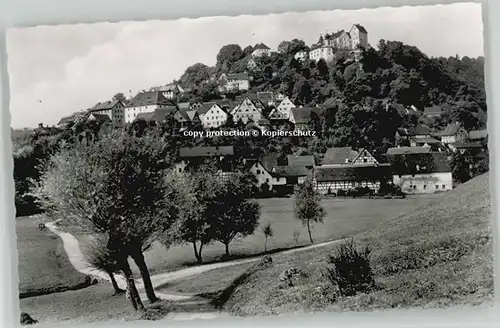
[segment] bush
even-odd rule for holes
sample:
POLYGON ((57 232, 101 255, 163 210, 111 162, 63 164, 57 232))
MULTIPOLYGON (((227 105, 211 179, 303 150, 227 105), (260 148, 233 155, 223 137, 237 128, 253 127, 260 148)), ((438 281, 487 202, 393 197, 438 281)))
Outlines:
POLYGON ((331 283, 338 287, 339 293, 343 296, 352 296, 358 293, 370 291, 375 285, 373 272, 371 268, 369 258, 370 250, 367 246, 363 250, 359 250, 356 246, 355 242, 353 240, 342 243, 334 255, 329 255, 329 266, 327 269, 327 276, 331 283))

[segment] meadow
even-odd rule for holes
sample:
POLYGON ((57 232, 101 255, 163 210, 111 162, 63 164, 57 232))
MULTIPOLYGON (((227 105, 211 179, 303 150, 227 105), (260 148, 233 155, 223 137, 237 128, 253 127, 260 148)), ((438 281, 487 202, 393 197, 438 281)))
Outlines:
MULTIPOLYGON (((376 287, 373 291, 346 297, 340 296, 325 275, 325 270, 328 265, 327 256, 335 251, 335 246, 301 252, 291 255, 275 254, 271 267, 255 272, 239 284, 225 304, 224 309, 236 315, 268 315, 297 312, 332 311, 366 311, 378 309, 420 307, 426 308, 445 307, 456 305, 479 305, 493 300, 493 259, 490 198, 488 184, 489 175, 485 174, 470 181, 449 192, 438 195, 421 206, 405 214, 387 221, 374 228, 355 234, 354 239, 361 246, 367 246, 371 248, 370 260, 375 276, 376 287), (296 268, 302 271, 304 277, 289 288, 280 288, 278 277, 285 269, 296 268)), ((220 272, 216 271, 210 272, 209 280, 218 275, 231 276, 237 275, 243 268, 233 267, 220 272)), ((193 283, 203 287, 205 277, 199 276, 193 283)), ((191 281, 183 281, 179 287, 188 286, 191 281)))
POLYGON ((19 288, 21 298, 37 295, 47 294, 61 291, 81 288, 86 287, 90 284, 89 278, 76 270, 69 261, 60 238, 48 230, 42 231, 38 228, 37 222, 28 218, 18 218, 16 221, 17 245, 18 252, 19 288))
MULTIPOLYGON (((327 213, 323 224, 316 225, 313 230, 313 238, 315 243, 349 237, 361 232, 372 229, 396 217, 413 210, 435 195, 409 197, 405 199, 364 199, 326 198, 321 202, 327 213)), ((294 217, 294 198, 270 198, 257 200, 261 206, 261 212, 260 225, 263 226, 270 221, 274 231, 274 237, 269 239, 267 245, 268 252, 272 253, 279 250, 302 246, 310 244, 307 233, 307 229, 294 217), (297 228, 300 232, 298 242, 295 241, 293 234, 297 228)), ((167 250, 162 244, 156 244, 145 254, 148 265, 153 273, 165 272, 196 264, 191 244, 172 247, 167 250)), ((259 227, 254 234, 234 242, 230 245, 231 259, 261 255, 264 251, 264 235, 259 227)), ((218 242, 204 248, 203 253, 205 263, 223 260, 224 246, 218 242)))

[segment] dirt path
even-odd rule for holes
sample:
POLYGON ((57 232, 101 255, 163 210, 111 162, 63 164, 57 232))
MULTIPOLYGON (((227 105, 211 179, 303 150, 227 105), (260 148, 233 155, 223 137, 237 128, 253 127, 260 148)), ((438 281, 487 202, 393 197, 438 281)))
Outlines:
MULTIPOLYGON (((56 226, 57 221, 46 223, 46 227, 62 239, 65 251, 67 253, 69 260, 76 270, 86 275, 92 276, 103 280, 110 281, 108 274, 91 266, 85 259, 77 239, 70 233, 62 231, 56 226)), ((260 261, 261 256, 249 259, 237 260, 196 266, 176 271, 152 275, 151 279, 154 287, 166 284, 173 281, 189 278, 203 273, 209 271, 221 268, 260 261)), ((205 312, 201 313, 191 312, 172 312, 163 320, 183 320, 203 318, 214 318, 223 316, 227 316, 230 314, 219 312, 205 312)), ((198 299, 194 294, 164 293, 156 292, 157 297, 166 300, 185 304, 198 299)), ((275 253, 276 254, 290 254, 332 245, 342 240, 336 240, 275 253)), ((147 299, 144 290, 144 286, 142 280, 137 279, 136 283, 141 299, 147 299)), ((116 279, 119 287, 125 289, 126 283, 124 277, 120 275, 116 275, 116 279)))

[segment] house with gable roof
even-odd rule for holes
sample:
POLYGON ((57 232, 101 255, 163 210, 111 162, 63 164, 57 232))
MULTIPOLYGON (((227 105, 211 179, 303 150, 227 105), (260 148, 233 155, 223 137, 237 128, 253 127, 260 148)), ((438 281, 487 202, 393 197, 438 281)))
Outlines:
POLYGON ((306 131, 310 129, 310 124, 314 116, 320 117, 319 116, 323 110, 319 107, 301 107, 297 108, 291 108, 289 118, 290 123, 294 124, 294 131, 306 131))
POLYGON ((433 134, 435 138, 436 137, 440 138, 442 143, 445 144, 460 143, 464 142, 468 139, 469 135, 463 126, 458 122, 447 124, 446 128, 442 131, 437 132, 433 134))
POLYGON ((164 96, 162 92, 157 90, 158 91, 144 91, 139 93, 133 98, 128 102, 124 110, 124 123, 132 123, 140 113, 153 113, 157 109, 166 109, 174 114, 178 110, 177 104, 170 99, 168 99, 164 96))
POLYGON ((233 146, 213 146, 209 147, 203 146, 196 146, 194 147, 181 147, 179 150, 178 159, 174 167, 174 171, 180 174, 191 171, 193 169, 202 165, 209 160, 213 160, 218 169, 218 173, 222 179, 228 179, 234 172, 236 165, 233 146))
POLYGON ((124 121, 124 109, 125 105, 121 101, 117 100, 111 100, 113 101, 100 102, 88 110, 88 112, 92 113, 108 115, 112 122, 114 126, 119 126, 123 125, 124 121))
POLYGON ((386 163, 379 163, 369 151, 365 149, 355 150, 350 147, 335 147, 327 149, 321 165, 315 168, 314 179, 318 191, 322 193, 337 193, 341 190, 346 191, 353 188, 360 187, 366 187, 376 192, 380 188, 380 184, 384 182, 388 182, 392 180, 390 165, 386 163))
POLYGON ((201 123, 204 128, 217 128, 225 124, 226 124, 228 116, 227 112, 222 108, 222 106, 215 102, 208 102, 210 103, 205 103, 199 108, 195 109, 199 116, 201 121, 201 123))
POLYGON ((244 72, 242 73, 238 73, 230 74, 222 73, 218 80, 219 84, 219 91, 223 92, 228 91, 232 91, 236 90, 241 91, 245 91, 249 90, 250 86, 250 79, 248 73, 244 72))
POLYGON ((266 56, 270 56, 271 52, 271 50, 268 46, 263 43, 259 43, 252 49, 254 49, 251 55, 253 56, 251 57, 257 58, 266 56))
POLYGON ((401 147, 397 148, 390 148, 387 152, 387 157, 392 167, 393 183, 401 188, 404 193, 415 194, 434 193, 440 191, 447 191, 453 189, 453 180, 451 167, 449 158, 445 153, 432 151, 427 147, 401 147))
POLYGON ((262 110, 258 108, 261 106, 256 105, 256 102, 251 100, 249 97, 245 97, 240 104, 235 107, 231 112, 234 122, 238 122, 240 120, 245 124, 249 122, 249 121, 258 122, 263 119, 262 110))
POLYGON ((180 109, 174 114, 174 118, 179 125, 180 128, 183 129, 187 128, 191 128, 200 124, 201 124, 201 121, 198 114, 195 110, 185 109, 180 109))

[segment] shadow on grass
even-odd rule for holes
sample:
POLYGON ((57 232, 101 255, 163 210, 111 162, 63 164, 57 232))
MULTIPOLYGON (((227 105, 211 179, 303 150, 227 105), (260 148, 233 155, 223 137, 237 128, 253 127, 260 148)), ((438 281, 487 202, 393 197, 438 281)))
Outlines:
POLYGON ((238 287, 247 281, 252 275, 261 270, 269 267, 272 265, 272 261, 271 257, 265 258, 258 263, 254 265, 247 270, 242 274, 232 281, 232 283, 226 288, 219 292, 202 294, 198 295, 207 298, 211 298, 211 301, 209 303, 217 309, 221 309, 227 302, 231 297, 236 289, 238 287))
POLYGON ((26 298, 39 296, 51 294, 77 290, 89 287, 98 283, 96 279, 92 279, 90 276, 86 276, 83 282, 68 286, 60 286, 33 290, 29 290, 24 292, 19 292, 19 299, 23 299, 26 298))
POLYGON ((225 255, 217 257, 211 260, 205 261, 201 264, 197 262, 184 262, 183 266, 187 267, 191 267, 207 265, 227 262, 239 260, 249 260, 254 259, 256 260, 261 257, 266 255, 270 255, 282 252, 291 250, 304 248, 310 246, 310 244, 303 244, 294 246, 286 247, 280 247, 276 248, 263 252, 247 254, 248 253, 236 253, 227 257, 225 255))

